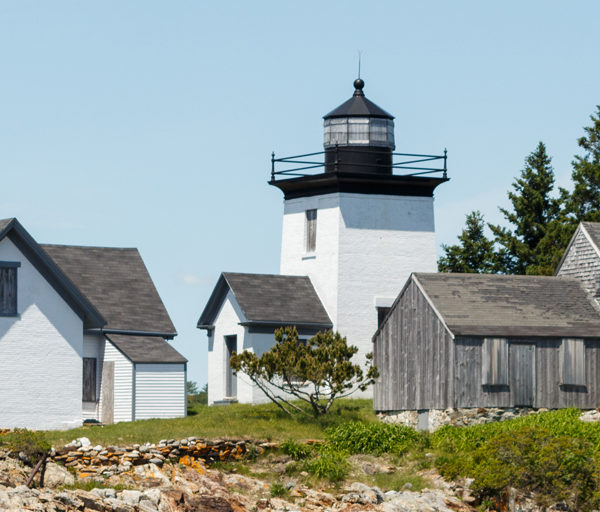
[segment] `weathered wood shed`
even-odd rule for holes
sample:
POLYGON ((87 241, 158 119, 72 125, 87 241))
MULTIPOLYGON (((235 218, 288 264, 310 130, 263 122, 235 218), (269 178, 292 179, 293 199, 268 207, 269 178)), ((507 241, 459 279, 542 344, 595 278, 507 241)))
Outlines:
POLYGON ((600 314, 596 302, 577 279, 565 277, 519 276, 468 274, 417 274, 411 276, 373 338, 376 365, 381 373, 374 390, 374 409, 381 412, 459 408, 515 407, 552 408, 570 407, 593 408, 600 405, 600 314))

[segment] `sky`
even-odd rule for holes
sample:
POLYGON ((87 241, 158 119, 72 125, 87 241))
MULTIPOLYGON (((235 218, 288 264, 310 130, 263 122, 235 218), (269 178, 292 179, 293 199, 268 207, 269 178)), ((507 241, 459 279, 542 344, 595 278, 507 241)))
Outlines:
POLYGON ((169 1, 0 1, 0 167, 1 185, 0 218, 16 217, 39 243, 138 247, 179 333, 172 345, 189 359, 188 378, 202 385, 207 381, 207 339, 195 326, 221 271, 278 273, 283 205, 282 192, 268 185, 271 151, 279 157, 322 150, 322 116, 352 96, 359 50, 365 96, 395 116, 396 152, 440 154, 447 147, 449 181, 435 191, 436 243, 454 244, 468 212, 478 208, 491 223, 503 222, 498 206, 508 206, 506 196, 526 157, 541 140, 548 146, 559 186, 570 187, 571 160, 578 151, 577 140, 600 102, 599 1, 383 1, 169 1))

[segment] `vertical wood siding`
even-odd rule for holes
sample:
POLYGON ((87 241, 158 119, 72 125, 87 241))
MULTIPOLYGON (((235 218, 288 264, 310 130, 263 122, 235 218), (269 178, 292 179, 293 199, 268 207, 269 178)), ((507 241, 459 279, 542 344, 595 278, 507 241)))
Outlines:
POLYGON ((136 364, 135 371, 135 419, 184 417, 186 412, 185 393, 185 364, 136 364))
POLYGON ((412 278, 375 339, 375 363, 381 373, 374 387, 374 408, 378 411, 390 411, 410 409, 442 409, 453 406, 454 380, 454 359, 453 340, 413 280, 412 278))
POLYGON ((110 341, 106 340, 105 345, 104 361, 114 361, 114 391, 113 395, 114 403, 114 422, 127 421, 132 421, 133 417, 132 401, 133 399, 132 393, 133 381, 133 365, 130 360, 123 355, 110 341))
POLYGON ((583 339, 576 339, 566 338, 562 340, 559 352, 559 363, 561 379, 560 383, 564 385, 576 385, 585 386, 586 382, 585 369, 585 347, 583 339))
POLYGON ((484 338, 482 350, 482 385, 508 385, 508 343, 506 338, 484 338))

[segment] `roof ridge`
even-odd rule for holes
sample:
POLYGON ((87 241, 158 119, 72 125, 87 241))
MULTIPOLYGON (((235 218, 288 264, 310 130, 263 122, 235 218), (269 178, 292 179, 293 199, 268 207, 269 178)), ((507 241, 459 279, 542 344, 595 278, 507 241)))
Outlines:
POLYGON ((121 247, 101 246, 87 245, 65 244, 41 243, 39 244, 43 247, 64 247, 68 248, 91 249, 98 249, 121 250, 134 250, 139 252, 139 249, 136 247, 121 247))

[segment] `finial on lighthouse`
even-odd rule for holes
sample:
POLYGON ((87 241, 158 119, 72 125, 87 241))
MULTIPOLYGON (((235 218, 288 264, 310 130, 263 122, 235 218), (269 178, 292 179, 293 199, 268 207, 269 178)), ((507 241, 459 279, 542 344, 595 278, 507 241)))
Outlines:
POLYGON ((354 92, 354 96, 364 96, 364 94, 362 90, 364 87, 364 82, 361 78, 357 78, 354 82, 355 91, 354 92))

